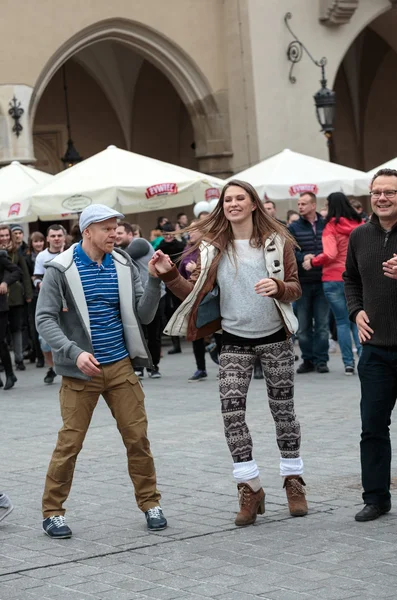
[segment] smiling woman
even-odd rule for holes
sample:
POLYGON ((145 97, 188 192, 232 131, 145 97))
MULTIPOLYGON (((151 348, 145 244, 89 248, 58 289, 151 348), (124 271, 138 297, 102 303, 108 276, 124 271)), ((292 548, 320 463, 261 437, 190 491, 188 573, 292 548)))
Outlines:
POLYGON ((204 219, 194 222, 188 230, 197 241, 191 247, 199 249, 197 266, 186 281, 159 250, 152 259, 157 272, 172 293, 183 301, 168 324, 166 332, 173 336, 187 334, 188 339, 196 340, 223 328, 219 375, 220 393, 226 439, 233 461, 233 473, 238 489, 240 509, 235 522, 238 527, 254 523, 257 515, 264 512, 264 492, 261 485, 257 463, 253 457, 252 440, 245 418, 247 395, 255 361, 259 357, 265 375, 271 412, 275 422, 280 453, 280 473, 283 477, 290 511, 293 516, 304 516, 307 512, 303 475, 303 462, 300 456, 300 425, 295 415, 293 398, 294 356, 291 335, 297 330, 297 322, 290 304, 301 294, 294 252, 294 243, 285 227, 267 214, 254 188, 246 182, 234 180, 225 185, 215 210, 204 219), (197 313, 200 302, 218 284, 220 292, 220 318, 197 328, 197 313))

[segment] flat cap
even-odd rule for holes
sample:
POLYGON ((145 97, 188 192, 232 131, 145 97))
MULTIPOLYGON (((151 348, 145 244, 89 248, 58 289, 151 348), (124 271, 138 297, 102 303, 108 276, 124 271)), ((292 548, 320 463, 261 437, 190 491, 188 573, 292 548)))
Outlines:
POLYGON ((82 232, 90 225, 94 223, 98 223, 112 218, 116 218, 120 219, 124 218, 124 215, 105 205, 99 204, 92 204, 83 210, 80 216, 79 223, 80 231, 82 232))

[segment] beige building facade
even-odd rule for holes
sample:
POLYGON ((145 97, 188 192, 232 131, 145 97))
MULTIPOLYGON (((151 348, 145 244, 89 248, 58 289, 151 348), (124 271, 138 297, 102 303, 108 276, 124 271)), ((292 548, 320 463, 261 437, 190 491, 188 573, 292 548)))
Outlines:
POLYGON ((0 36, 0 166, 18 160, 54 174, 64 168, 60 158, 65 153, 67 138, 63 73, 66 77, 73 143, 85 159, 111 145, 226 178, 285 148, 327 159, 328 149, 315 115, 313 95, 320 87, 320 71, 305 54, 294 68, 295 83, 290 83, 287 47, 293 39, 284 22, 285 13, 291 12, 290 26, 316 60, 326 56, 328 86, 336 91, 334 159, 342 164, 367 170, 397 155, 396 107, 397 97, 397 2, 392 0, 163 0, 91 0, 86 2, 53 0, 19 1, 17 18, 13 3, 3 3, 0 36), (24 114, 16 121, 9 112, 13 97, 24 114), (17 122, 22 126, 18 136, 13 128, 17 122))

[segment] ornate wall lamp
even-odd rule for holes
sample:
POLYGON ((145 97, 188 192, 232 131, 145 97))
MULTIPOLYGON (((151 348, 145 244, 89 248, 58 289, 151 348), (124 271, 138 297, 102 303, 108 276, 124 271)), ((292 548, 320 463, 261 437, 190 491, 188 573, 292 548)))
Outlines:
POLYGON ((66 119, 68 134, 67 149, 64 156, 60 159, 64 164, 65 168, 71 167, 83 160, 79 153, 74 146, 71 135, 71 130, 69 110, 68 99, 68 91, 66 77, 66 70, 65 63, 62 67, 64 93, 65 105, 66 119))
POLYGON ((296 83, 296 79, 293 74, 293 70, 296 63, 300 62, 305 52, 314 64, 321 69, 321 89, 313 96, 316 109, 316 115, 322 131, 325 135, 327 139, 331 155, 332 153, 332 136, 334 129, 335 109, 336 105, 335 92, 327 88, 327 80, 325 76, 325 67, 327 63, 326 56, 317 61, 314 58, 302 42, 297 37, 292 30, 289 24, 292 15, 289 11, 284 18, 286 26, 294 39, 289 45, 287 51, 288 60, 292 63, 289 74, 289 79, 292 84, 296 83))

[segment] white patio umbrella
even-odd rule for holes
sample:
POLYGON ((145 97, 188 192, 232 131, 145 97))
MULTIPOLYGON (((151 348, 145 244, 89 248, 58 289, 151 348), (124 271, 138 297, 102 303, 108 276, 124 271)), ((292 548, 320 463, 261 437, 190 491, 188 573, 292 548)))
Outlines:
POLYGON ((219 194, 219 190, 225 184, 222 180, 194 171, 110 146, 105 150, 56 175, 53 180, 37 189, 25 199, 30 205, 30 212, 41 217, 50 214, 57 214, 63 217, 80 212, 87 206, 93 203, 101 203, 117 209, 125 213, 136 213, 165 208, 177 208, 205 200, 209 201, 219 194))
POLYGON ((320 198, 326 198, 331 192, 342 191, 348 195, 361 195, 368 192, 368 188, 358 193, 360 189, 356 182, 364 173, 357 170, 285 149, 281 152, 242 172, 233 176, 233 178, 247 181, 253 185, 262 199, 266 197, 272 200, 289 200, 297 197, 303 192, 313 192, 320 198))
POLYGON ((369 186, 373 176, 376 173, 381 169, 390 169, 397 170, 397 157, 396 157, 372 169, 366 173, 363 173, 362 177, 358 178, 356 182, 358 186, 362 187, 366 187, 365 195, 369 193, 369 186))
POLYGON ((11 164, 0 169, 0 221, 26 222, 37 219, 29 214, 29 205, 25 202, 13 200, 26 192, 31 193, 41 184, 49 182, 53 177, 52 175, 22 164, 14 160, 11 164))

